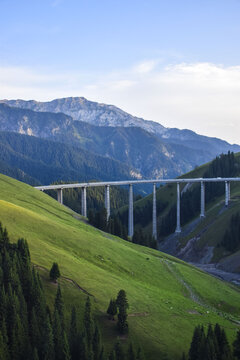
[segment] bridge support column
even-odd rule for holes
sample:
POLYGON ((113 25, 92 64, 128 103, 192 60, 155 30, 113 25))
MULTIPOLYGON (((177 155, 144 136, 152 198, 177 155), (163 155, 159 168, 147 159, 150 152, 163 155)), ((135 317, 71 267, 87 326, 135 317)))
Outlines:
POLYGON ((177 186, 177 221, 175 233, 181 233, 180 217, 180 185, 178 181, 177 186))
POLYGON ((228 181, 225 181, 225 206, 228 207, 229 203, 229 195, 230 185, 228 181))
POLYGON ((129 184, 129 208, 128 225, 128 235, 131 239, 132 237, 134 232, 133 215, 133 185, 131 184, 129 184))
POLYGON ((105 187, 105 206, 107 213, 107 220, 109 220, 110 214, 110 187, 111 186, 107 185, 105 187))
POLYGON ((155 240, 157 240, 157 223, 156 206, 156 185, 154 182, 153 187, 153 217, 152 222, 153 220, 152 227, 152 235, 155 240))
POLYGON ((205 184, 202 180, 201 183, 201 208, 200 217, 203 218, 205 217, 205 184))
POLYGON ((82 216, 87 217, 87 207, 86 192, 86 187, 84 187, 82 188, 81 197, 81 210, 82 216))
POLYGON ((230 202, 230 197, 231 193, 230 188, 230 180, 228 183, 228 199, 230 202))
POLYGON ((59 203, 63 204, 63 193, 62 189, 57 189, 57 199, 59 203))

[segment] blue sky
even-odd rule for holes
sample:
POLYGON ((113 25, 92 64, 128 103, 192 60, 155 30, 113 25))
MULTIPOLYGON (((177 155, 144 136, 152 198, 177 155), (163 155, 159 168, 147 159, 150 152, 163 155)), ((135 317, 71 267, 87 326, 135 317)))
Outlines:
POLYGON ((236 133, 240 111, 238 103, 240 98, 240 0, 163 0, 120 0, 85 0, 52 0, 32 1, 0 0, 0 98, 34 98, 38 100, 50 100, 57 97, 68 96, 84 96, 92 100, 114 104, 135 115, 154 120, 171 127, 189 128, 207 135, 222 137, 230 141, 239 143, 240 127, 236 133))

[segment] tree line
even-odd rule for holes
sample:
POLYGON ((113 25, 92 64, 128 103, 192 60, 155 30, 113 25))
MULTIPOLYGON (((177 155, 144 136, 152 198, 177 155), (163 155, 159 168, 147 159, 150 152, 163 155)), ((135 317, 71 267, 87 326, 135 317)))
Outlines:
POLYGON ((203 326, 196 326, 194 330, 190 347, 188 355, 182 354, 182 360, 229 360, 240 359, 240 330, 238 330, 236 337, 231 348, 224 329, 219 326, 219 324, 216 324, 213 329, 212 325, 209 325, 206 332, 203 326))

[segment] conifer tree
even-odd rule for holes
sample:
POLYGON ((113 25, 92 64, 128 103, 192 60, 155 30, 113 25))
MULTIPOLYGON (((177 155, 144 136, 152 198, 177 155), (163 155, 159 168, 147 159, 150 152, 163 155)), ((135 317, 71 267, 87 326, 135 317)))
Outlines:
POLYGON ((9 358, 9 356, 7 344, 4 340, 3 336, 0 330, 0 359, 3 360, 8 360, 9 358))
POLYGON ((109 319, 112 320, 114 320, 114 317, 117 313, 117 307, 116 300, 112 299, 111 298, 107 311, 108 316, 109 314, 109 319))
POLYGON ((102 347, 101 342, 100 334, 99 329, 97 325, 95 325, 95 329, 93 337, 92 347, 94 356, 94 360, 99 360, 100 355, 102 347))
POLYGON ((125 356, 121 343, 118 341, 117 341, 114 347, 115 354, 116 360, 125 360, 125 356))
POLYGON ((233 343, 233 353, 235 357, 239 360, 240 360, 240 330, 238 330, 236 338, 234 342, 233 343))
POLYGON ((70 328, 69 335, 69 343, 72 360, 78 360, 79 356, 79 348, 78 337, 77 322, 76 311, 75 307, 72 307, 71 318, 70 328))
POLYGON ((193 360, 200 359, 201 354, 202 350, 204 347, 203 340, 204 342, 204 333, 200 326, 196 326, 198 327, 195 327, 189 352, 189 360, 193 360))
POLYGON ((57 263, 55 262, 54 262, 50 270, 50 271, 49 275, 51 280, 55 282, 57 282, 57 280, 60 276, 60 271, 57 263))
POLYGON ((115 351, 113 350, 109 355, 108 360, 116 360, 115 351))
POLYGON ((61 326, 63 330, 64 328, 64 305, 61 290, 60 284, 58 284, 57 292, 55 300, 54 308, 54 312, 58 312, 59 317, 61 322, 61 326))
POLYGON ((55 358, 54 341, 56 337, 58 343, 60 341, 58 335, 59 330, 57 330, 57 326, 53 330, 50 321, 48 314, 46 317, 46 322, 45 320, 42 336, 42 342, 41 351, 40 353, 42 358, 46 360, 50 360, 55 358))
POLYGON ((34 348, 33 354, 33 358, 32 356, 33 360, 39 360, 39 358, 38 353, 36 348, 34 348))
POLYGON ((118 309, 118 320, 117 327, 120 333, 123 334, 127 332, 128 332, 127 314, 127 310, 129 306, 128 303, 126 295, 126 293, 124 290, 120 290, 118 294, 116 302, 118 309))
POLYGON ((138 347, 137 356, 136 355, 136 360, 145 360, 145 357, 143 351, 141 347, 138 347))
POLYGON ((132 344, 131 342, 128 348, 127 356, 127 360, 136 360, 136 357, 134 349, 132 344))
POLYGON ((224 329, 222 329, 221 338, 221 354, 222 360, 231 360, 232 358, 232 354, 230 346, 224 329))
POLYGON ((92 316, 91 307, 91 302, 89 296, 88 296, 87 300, 86 300, 84 316, 84 326, 86 334, 86 338, 88 347, 88 350, 90 350, 92 346, 93 335, 94 327, 92 316))
POLYGON ((69 346, 68 340, 66 334, 66 333, 63 329, 62 336, 62 360, 71 360, 71 358, 69 346))
POLYGON ((58 311, 56 311, 54 312, 53 331, 54 346, 55 358, 57 360, 62 360, 63 354, 63 349, 62 344, 63 346, 62 339, 63 331, 61 326, 61 322, 58 311))

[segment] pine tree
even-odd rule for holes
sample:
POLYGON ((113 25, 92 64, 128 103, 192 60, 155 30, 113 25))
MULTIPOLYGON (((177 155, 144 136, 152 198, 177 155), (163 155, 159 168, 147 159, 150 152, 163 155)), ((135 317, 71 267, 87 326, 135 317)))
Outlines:
POLYGON ((116 360, 115 351, 113 350, 109 355, 108 360, 116 360))
POLYGON ((57 294, 56 295, 54 307, 54 312, 58 312, 61 323, 61 326, 63 330, 64 328, 64 305, 62 296, 61 289, 60 285, 58 284, 57 294))
POLYGON ((86 337, 88 348, 89 351, 91 348, 93 337, 94 326, 92 317, 91 308, 91 304, 89 296, 86 301, 85 307, 84 318, 84 324, 86 335, 86 337))
POLYGON ((55 282, 57 282, 57 280, 60 276, 60 271, 57 263, 54 262, 50 270, 50 271, 49 275, 51 280, 55 282))
POLYGON ((115 354, 116 360, 125 360, 125 355, 121 344, 118 340, 114 347, 115 354))
POLYGON ((4 340, 4 338, 1 331, 0 332, 0 359, 3 360, 8 360, 9 358, 8 348, 7 344, 4 340))
POLYGON ((95 329, 93 337, 92 347, 94 356, 94 360, 99 360, 100 355, 102 346, 101 345, 101 339, 99 329, 97 325, 95 325, 95 329))
POLYGON ((233 343, 233 353, 235 357, 239 360, 240 360, 240 330, 238 330, 236 338, 234 342, 233 343))
POLYGON ((54 323, 54 328, 53 330, 50 321, 48 314, 47 316, 44 325, 41 341, 42 345, 41 346, 41 353, 40 351, 41 357, 45 360, 51 360, 55 358, 54 342, 55 338, 56 340, 57 345, 60 341, 59 336, 60 338, 60 329, 57 327, 60 325, 54 323))
POLYGON ((189 360, 199 360, 202 358, 199 356, 203 355, 201 353, 204 348, 205 343, 204 338, 204 333, 201 327, 199 326, 197 326, 194 330, 194 331, 190 348, 189 353, 189 360))
POLYGON ((136 360, 144 360, 145 359, 144 354, 141 348, 142 347, 139 347, 137 353, 136 360))
POLYGON ((78 337, 77 322, 76 311, 75 307, 72 307, 71 318, 70 328, 69 335, 69 343, 72 360, 78 360, 79 356, 79 350, 78 337))
POLYGON ((222 359, 227 360, 233 359, 232 358, 232 354, 230 346, 226 336, 225 330, 223 329, 222 328, 221 339, 221 353, 222 359))
POLYGON ((183 352, 181 360, 187 360, 186 357, 185 353, 183 352))
POLYGON ((39 358, 38 353, 36 348, 34 348, 33 355, 32 359, 35 360, 39 360, 39 358))
POLYGON ((136 360, 136 358, 135 351, 134 351, 132 343, 131 342, 128 348, 127 356, 127 360, 136 360))
POLYGON ((63 344, 62 340, 63 336, 63 330, 61 324, 61 322, 58 311, 56 311, 54 312, 53 331, 54 346, 55 354, 55 359, 58 360, 62 360, 63 356, 63 344))
POLYGON ((128 332, 127 314, 127 310, 129 306, 128 303, 126 295, 126 293, 124 290, 120 290, 118 294, 116 302, 118 309, 118 321, 117 326, 120 333, 123 334, 127 332, 128 332))
POLYGON ((109 319, 112 320, 114 320, 114 317, 117 313, 117 307, 116 300, 112 299, 111 298, 107 311, 108 316, 109 314, 109 319))
POLYGON ((63 329, 62 338, 62 360, 71 360, 71 358, 69 346, 68 340, 66 334, 66 333, 63 329))

